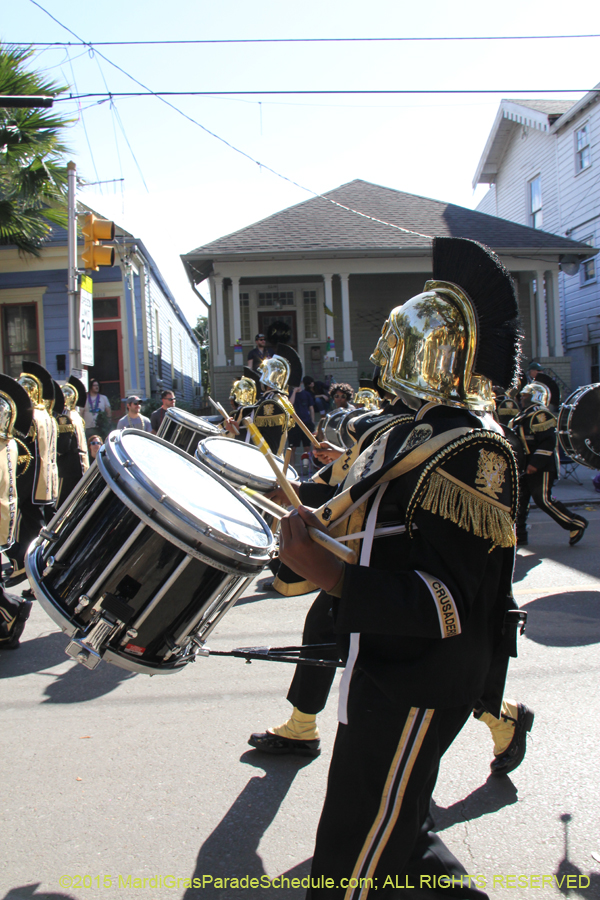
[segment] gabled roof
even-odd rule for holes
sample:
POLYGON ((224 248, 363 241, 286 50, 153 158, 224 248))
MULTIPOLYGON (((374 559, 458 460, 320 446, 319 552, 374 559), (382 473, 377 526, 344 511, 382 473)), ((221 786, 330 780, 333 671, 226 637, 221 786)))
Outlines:
POLYGON ((322 195, 292 206, 238 231, 200 247, 181 257, 192 283, 198 283, 210 274, 215 260, 234 261, 269 259, 376 257, 430 255, 432 236, 466 237, 480 241, 498 252, 581 253, 586 245, 463 207, 377 185, 361 180, 355 180, 322 195), (372 219, 399 226, 403 231, 372 219))
POLYGON ((600 97, 600 84, 578 101, 541 99, 502 99, 498 111, 473 179, 473 188, 482 183, 494 183, 511 137, 515 129, 521 126, 525 126, 551 134, 556 132, 572 119, 588 105, 600 97))

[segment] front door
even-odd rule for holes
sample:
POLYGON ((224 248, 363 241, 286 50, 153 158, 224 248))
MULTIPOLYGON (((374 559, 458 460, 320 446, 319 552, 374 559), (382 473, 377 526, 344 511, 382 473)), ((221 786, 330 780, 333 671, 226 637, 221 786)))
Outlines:
POLYGON ((283 312, 279 311, 273 312, 262 312, 258 311, 258 322, 259 332, 266 335, 269 327, 273 322, 280 321, 284 322, 291 330, 291 337, 289 345, 297 350, 298 346, 297 338, 296 315, 296 311, 289 311, 283 312))
MULTIPOLYGON (((94 366, 88 367, 89 379, 96 378, 101 384, 101 393, 105 394, 111 402, 113 409, 120 410, 120 404, 124 390, 122 352, 121 329, 120 322, 94 322, 94 366)), ((119 416, 124 413, 119 412, 119 416)))

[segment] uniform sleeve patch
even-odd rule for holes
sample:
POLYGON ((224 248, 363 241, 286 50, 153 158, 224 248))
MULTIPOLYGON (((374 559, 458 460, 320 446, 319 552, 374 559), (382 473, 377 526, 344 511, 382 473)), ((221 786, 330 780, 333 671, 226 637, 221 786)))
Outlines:
POLYGON ((461 633, 461 629, 460 622, 456 605, 449 590, 441 580, 435 578, 428 573, 417 570, 416 571, 428 588, 434 601, 440 624, 441 637, 443 639, 455 636, 461 633))

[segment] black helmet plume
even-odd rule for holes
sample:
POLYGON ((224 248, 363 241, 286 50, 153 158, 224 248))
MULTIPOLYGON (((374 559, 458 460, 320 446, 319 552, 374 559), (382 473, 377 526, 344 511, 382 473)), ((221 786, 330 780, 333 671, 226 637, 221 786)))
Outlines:
POLYGON ((478 319, 478 342, 473 372, 487 378, 507 389, 515 382, 520 365, 522 336, 519 319, 518 301, 512 277, 493 251, 476 241, 458 238, 435 238, 433 242, 433 280, 450 282, 460 287, 471 299, 478 319))
POLYGON ((292 335, 290 326, 282 320, 276 320, 267 327, 266 338, 269 345, 273 347, 283 344, 288 345, 291 339, 292 335))

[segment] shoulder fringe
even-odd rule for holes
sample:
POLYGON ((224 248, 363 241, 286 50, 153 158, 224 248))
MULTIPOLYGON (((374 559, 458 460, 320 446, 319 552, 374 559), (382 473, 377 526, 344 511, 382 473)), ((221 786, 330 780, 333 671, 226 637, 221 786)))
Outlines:
POLYGON ((489 503, 485 499, 463 489, 434 471, 428 479, 426 492, 421 504, 422 508, 451 521, 459 527, 493 543, 493 548, 497 546, 506 548, 514 546, 516 542, 514 526, 510 514, 489 503))
POLYGON ((531 423, 531 431, 535 433, 545 431, 556 427, 556 418, 552 417, 543 422, 535 423, 531 423))
POLYGON ((287 427, 288 423, 288 417, 284 414, 278 414, 280 415, 266 416, 255 416, 254 424, 259 428, 266 427, 287 427))

